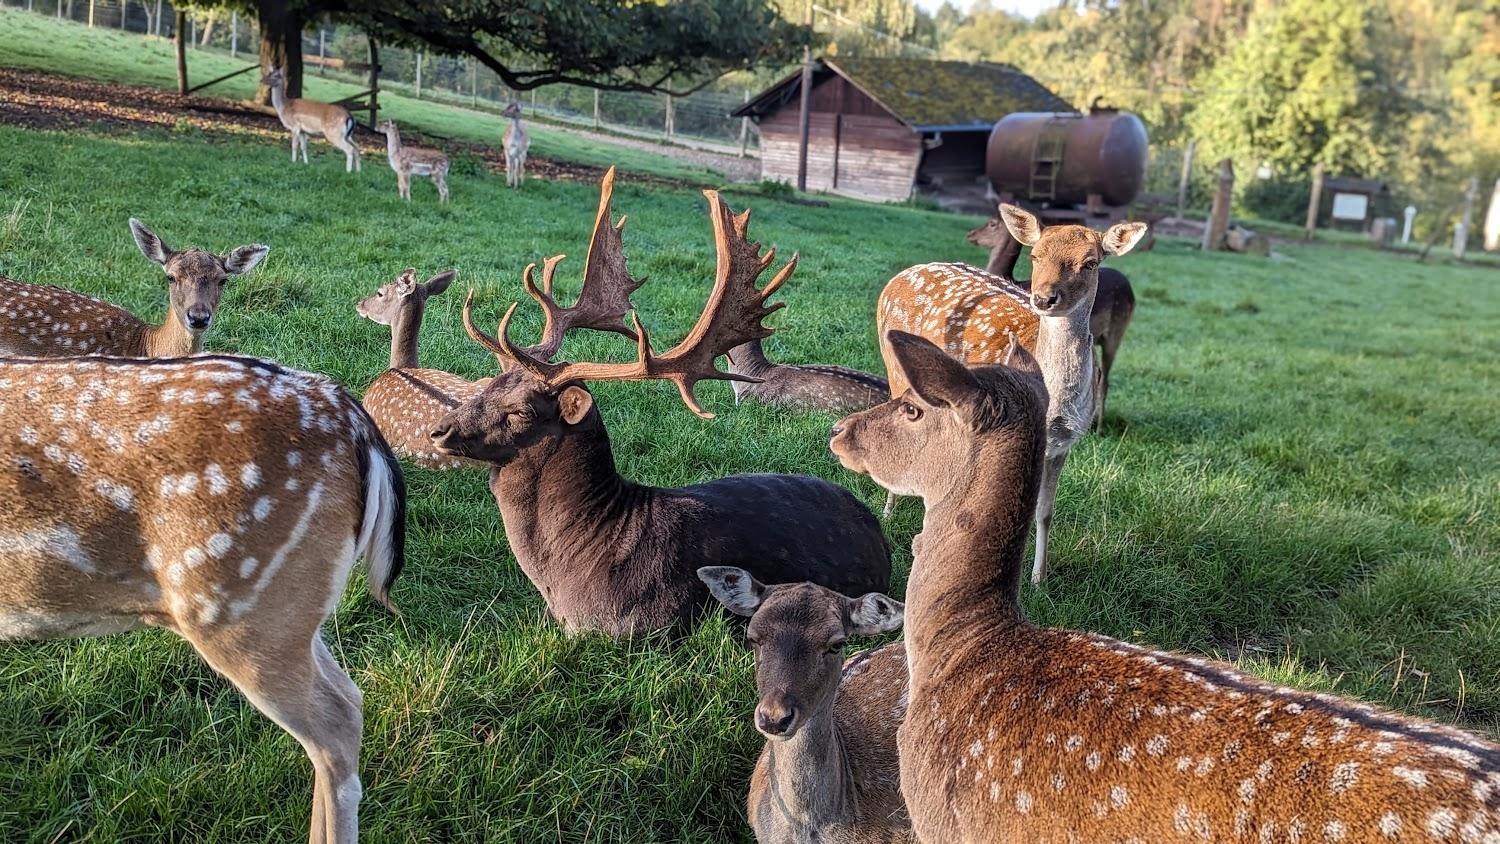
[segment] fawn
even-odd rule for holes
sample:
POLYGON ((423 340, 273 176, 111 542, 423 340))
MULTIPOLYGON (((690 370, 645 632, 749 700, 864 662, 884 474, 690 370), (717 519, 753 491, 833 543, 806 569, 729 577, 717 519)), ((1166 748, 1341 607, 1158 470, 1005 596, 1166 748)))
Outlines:
POLYGON ((348 110, 339 105, 298 98, 288 99, 285 95, 285 72, 278 67, 267 71, 260 84, 270 87, 273 107, 282 123, 291 132, 292 162, 296 162, 299 149, 304 163, 308 163, 307 150, 307 136, 314 133, 322 135, 327 141, 346 155, 346 173, 362 169, 359 149, 353 138, 356 123, 348 110))
POLYGON ((846 413, 867 408, 888 399, 889 387, 885 379, 857 370, 838 366, 815 364, 777 364, 767 359, 760 338, 740 345, 726 355, 730 372, 759 379, 759 383, 736 381, 730 383, 737 402, 748 399, 759 403, 796 409, 846 413))
POLYGON ((1026 539, 1047 449, 1045 386, 1030 355, 1013 346, 1013 364, 966 367, 923 338, 894 331, 888 341, 909 390, 886 404, 843 419, 834 428, 830 447, 846 467, 922 497, 927 507, 906 594, 905 622, 910 701, 897 738, 902 793, 919 840, 933 842, 1022 841, 1485 841, 1500 838, 1500 746, 1454 730, 1336 697, 1271 686, 1218 662, 1149 650, 1092 633, 1034 627, 1026 621, 1018 600, 1026 539))
MULTIPOLYGON (((690 411, 710 419, 692 392, 697 381, 745 379, 714 368, 715 359, 734 347, 771 332, 761 321, 780 306, 764 303, 793 272, 795 257, 762 288, 755 283, 776 256, 746 238, 749 214, 733 215, 715 192, 707 191, 718 257, 715 281, 702 315, 683 342, 658 356, 636 318, 637 359, 629 363, 553 362, 556 348, 518 349, 508 337, 513 303, 492 338, 473 325, 471 292, 464 309, 465 329, 475 341, 507 363, 482 392, 445 417, 431 434, 438 451, 491 463, 490 484, 518 563, 544 597, 549 611, 568 631, 597 630, 620 636, 691 622, 713 599, 694 571, 703 564, 737 565, 770 582, 813 581, 850 595, 885 589, 890 571, 889 550, 877 520, 850 492, 810 476, 739 475, 675 489, 641 486, 618 475, 608 436, 587 381, 666 380, 674 383, 690 411)), ((606 189, 587 266, 615 286, 631 292, 640 284, 626 273, 619 226, 609 226, 606 189)))
POLYGON ((0 639, 49 639, 104 635, 154 625, 186 638, 203 659, 304 747, 315 770, 311 842, 355 842, 361 788, 358 768, 362 723, 360 691, 334 659, 318 630, 336 607, 357 557, 369 560, 368 590, 385 605, 404 560, 405 494, 400 466, 358 401, 327 378, 248 358, 202 357, 134 360, 88 357, 0 362, 0 501, 0 639))
POLYGON ((849 635, 870 636, 900 627, 903 605, 878 592, 851 599, 812 583, 763 585, 745 570, 733 567, 703 567, 697 573, 720 603, 737 615, 748 617, 747 637, 755 651, 757 684, 761 698, 755 710, 755 726, 767 739, 751 779, 747 816, 759 842, 839 842, 843 844, 894 844, 913 840, 899 787, 895 732, 905 714, 907 681, 903 645, 899 642, 844 660, 844 644, 849 635))
POLYGON ((411 197, 410 183, 413 175, 430 177, 439 194, 440 202, 449 202, 449 192, 446 180, 450 165, 447 156, 440 151, 429 148, 403 145, 395 121, 385 119, 376 128, 385 134, 387 141, 387 153, 388 161, 398 180, 398 193, 400 197, 409 201, 411 197))
POLYGON ((140 221, 132 218, 128 221, 134 239, 143 255, 163 268, 168 282, 169 310, 161 325, 149 325, 125 309, 60 287, 30 284, 0 276, 0 355, 27 357, 70 357, 89 354, 119 357, 174 357, 202 352, 203 337, 217 311, 229 276, 247 273, 258 265, 270 249, 258 244, 236 247, 219 256, 197 248, 174 251, 140 221))

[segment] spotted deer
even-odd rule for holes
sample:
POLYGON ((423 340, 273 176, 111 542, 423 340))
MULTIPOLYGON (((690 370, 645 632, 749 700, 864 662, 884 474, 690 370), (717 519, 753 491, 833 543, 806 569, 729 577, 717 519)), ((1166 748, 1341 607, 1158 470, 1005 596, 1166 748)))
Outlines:
POLYGON ((730 372, 758 379, 759 383, 735 381, 731 383, 737 403, 745 400, 796 409, 845 413, 870 407, 887 400, 889 387, 885 379, 869 373, 839 366, 816 364, 780 364, 770 361, 764 351, 761 340, 757 339, 740 345, 726 355, 730 372))
POLYGON ((362 724, 360 691, 334 659, 318 630, 337 605, 357 557, 369 561, 368 590, 389 607, 389 591, 403 564, 405 495, 400 467, 374 424, 354 398, 328 379, 248 358, 203 356, 144 360, 88 357, 0 362, 0 501, 0 639, 50 639, 105 635, 149 626, 165 628, 186 639, 205 661, 304 747, 314 767, 312 842, 355 842, 361 789, 358 766, 362 724))
POLYGON ((346 155, 346 173, 362 169, 360 152, 353 138, 356 124, 348 110, 339 105, 299 98, 287 98, 285 94, 285 72, 278 67, 267 71, 260 83, 270 88, 273 107, 283 125, 291 132, 292 162, 296 163, 299 147, 303 163, 308 163, 307 150, 307 138, 309 134, 321 134, 330 144, 346 155))
POLYGON ((520 102, 512 102, 501 114, 510 121, 504 131, 502 142, 506 167, 506 177, 507 185, 513 188, 520 187, 524 179, 525 166, 529 148, 529 134, 522 123, 520 102))
POLYGON ((89 354, 122 357, 176 357, 202 352, 204 335, 217 312, 228 277, 249 272, 259 264, 270 248, 256 244, 237 247, 218 255, 194 247, 176 251, 134 217, 128 221, 135 242, 146 257, 163 268, 168 281, 169 310, 161 325, 150 325, 120 307, 60 287, 32 284, 0 276, 0 356, 33 357, 70 357, 89 354))
MULTIPOLYGON (((1131 284, 1124 274, 1112 268, 1100 266, 1096 294, 1090 313, 1089 326, 1099 354, 1095 367, 1098 380, 1094 426, 1096 430, 1101 429, 1109 385, 1109 376, 1120 344, 1133 316, 1136 302, 1131 284)), ((991 254, 986 270, 988 274, 1010 280, 1029 293, 1030 281, 1015 279, 1014 270, 1020 255, 1021 243, 1010 235, 1003 222, 998 217, 969 232, 968 239, 972 244, 991 248, 991 254)))
POLYGON ((877 328, 893 399, 902 397, 908 386, 896 367, 888 333, 896 329, 929 339, 957 359, 971 364, 1000 361, 1013 335, 1038 359, 1049 392, 1048 451, 1036 514, 1036 538, 1032 580, 1039 584, 1046 575, 1049 535, 1058 480, 1070 449, 1088 431, 1096 412, 1093 343, 1089 322, 1098 282, 1098 265, 1104 256, 1127 254, 1146 232, 1145 223, 1120 223, 1101 235, 1080 224, 1043 227, 1035 216, 1016 206, 1001 205, 1000 214, 1015 240, 1032 248, 1031 290, 964 264, 923 264, 905 270, 886 283, 877 303, 877 328))
POLYGON ((388 163, 398 179, 398 193, 401 198, 409 201, 411 197, 410 187, 412 175, 430 177, 439 194, 440 202, 446 202, 450 199, 446 179, 449 169, 449 161, 445 154, 435 149, 403 145, 396 123, 390 119, 382 122, 376 128, 386 135, 388 163))
POLYGON ((923 338, 894 331, 888 341, 909 389, 900 398, 838 422, 830 446, 844 466, 923 497, 926 510, 906 593, 905 638, 910 683, 908 710, 898 733, 901 789, 919 840, 930 842, 1023 841, 1347 841, 1492 841, 1500 837, 1500 747, 1465 733, 1349 700, 1269 685, 1220 662, 1151 650, 1092 633, 1034 627, 1025 618, 1018 600, 1026 539, 1047 449, 1045 390, 1028 355, 1022 350, 1011 364, 966 367, 923 338))
POLYGON ((755 726, 767 739, 754 772, 747 803, 749 821, 759 843, 893 844, 914 841, 900 794, 895 732, 905 714, 907 681, 903 645, 898 642, 844 660, 845 642, 850 635, 870 636, 900 627, 903 605, 878 592, 851 599, 812 583, 764 585, 745 570, 733 567, 703 567, 697 571, 716 599, 733 613, 749 618, 746 636, 754 649, 759 700, 754 715, 755 726))
MULTIPOLYGON (((690 411, 712 419, 693 394, 698 381, 745 379, 716 369, 713 361, 744 342, 771 334, 762 321, 781 305, 764 303, 792 274, 795 256, 762 288, 756 282, 776 257, 745 237, 750 214, 732 215, 715 191, 707 191, 719 262, 707 305, 686 338, 667 352, 656 354, 636 317, 637 359, 620 363, 560 362, 515 346, 508 336, 513 303, 491 338, 472 322, 473 292, 464 306, 465 329, 476 342, 508 363, 483 391, 444 418, 431 434, 438 451, 491 464, 490 484, 517 562, 545 599, 548 612, 570 632, 598 630, 618 637, 691 623, 712 602, 708 590, 694 574, 701 564, 735 565, 768 582, 812 581, 852 596, 885 589, 890 573, 889 549, 877 520, 851 493, 819 478, 785 475, 738 475, 680 488, 647 487, 623 478, 616 469, 607 432, 587 382, 661 380, 672 382, 690 411)), ((597 226, 594 248, 606 257, 623 284, 627 279, 618 226, 597 226)))

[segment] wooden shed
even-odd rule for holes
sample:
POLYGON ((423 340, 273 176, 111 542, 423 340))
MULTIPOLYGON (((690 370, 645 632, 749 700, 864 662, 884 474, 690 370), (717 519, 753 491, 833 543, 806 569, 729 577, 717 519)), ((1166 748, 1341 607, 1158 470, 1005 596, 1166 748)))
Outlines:
MULTIPOLYGON (((991 130, 999 119, 1013 112, 1071 112, 1074 107, 1012 65, 899 58, 859 58, 820 57, 813 65, 807 189, 882 201, 906 200, 916 191, 934 195, 943 206, 988 208, 984 150, 991 130)), ((769 87, 733 114, 755 120, 761 132, 762 179, 796 183, 798 162, 801 71, 769 87)))

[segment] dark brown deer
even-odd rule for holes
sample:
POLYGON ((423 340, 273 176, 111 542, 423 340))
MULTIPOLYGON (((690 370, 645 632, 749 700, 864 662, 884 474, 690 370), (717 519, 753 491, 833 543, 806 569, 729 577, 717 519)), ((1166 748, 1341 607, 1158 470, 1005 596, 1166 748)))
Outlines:
POLYGON ((195 247, 176 251, 134 217, 128 221, 134 240, 143 254, 163 269, 167 278, 169 297, 168 313, 160 325, 150 325, 120 307, 60 287, 30 284, 0 276, 0 356, 35 357, 70 357, 89 354, 117 357, 174 357, 200 353, 203 348, 203 337, 217 311, 229 276, 250 272, 265 257, 270 247, 256 244, 235 247, 220 256, 195 247))
POLYGON ((919 840, 930 842, 1027 841, 1139 842, 1184 841, 1493 841, 1500 836, 1500 747, 1463 732, 1382 711, 1359 702, 1264 684, 1221 662, 1157 652, 1091 633, 1032 627, 1018 603, 1026 539, 1046 450, 1045 399, 1034 372, 1002 365, 967 368, 924 339, 896 331, 888 340, 910 389, 891 402, 840 421, 830 445, 845 466, 921 496, 927 507, 906 594, 906 645, 910 676, 909 707, 898 734, 901 786, 919 840))
POLYGON ((903 645, 899 641, 844 661, 844 645, 850 635, 870 636, 900 627, 903 605, 878 592, 852 599, 812 583, 764 585, 742 568, 705 566, 697 572, 717 600, 735 614, 749 618, 747 637, 755 652, 757 685, 760 696, 753 722, 767 739, 752 777, 747 808, 751 826, 761 844, 811 842, 850 844, 891 844, 914 841, 899 789, 896 731, 905 713, 907 679, 903 645))
MULTIPOLYGON (((513 345, 507 332, 516 304, 508 310, 495 337, 486 336, 471 320, 472 292, 464 309, 465 330, 482 346, 511 364, 476 397, 446 416, 431 434, 438 450, 491 464, 490 484, 518 563, 542 594, 552 615, 570 631, 595 629, 621 636, 688 622, 713 601, 694 571, 702 564, 736 565, 769 582, 812 581, 852 596, 885 589, 889 575, 889 550, 877 520, 851 493, 833 484, 807 476, 741 475, 672 490, 639 485, 618 475, 609 439, 586 381, 663 380, 674 382, 689 410, 710 419, 692 392, 697 381, 745 379, 714 368, 714 360, 739 344, 772 333, 761 321, 780 306, 764 302, 792 274, 795 257, 762 289, 755 282, 775 258, 745 237, 749 214, 733 215, 715 192, 707 191, 718 256, 716 277, 705 309, 685 340, 657 356, 637 319, 637 360, 629 363, 554 362, 513 345)), ((618 227, 605 226, 597 260, 615 284, 635 285, 626 271, 618 227)))
POLYGON ((839 366, 815 364, 778 364, 769 360, 763 349, 761 340, 757 339, 740 345, 726 355, 730 372, 758 379, 758 383, 745 381, 730 382, 737 402, 745 400, 795 409, 847 413, 867 408, 888 400, 889 386, 885 379, 869 373, 839 366))
MULTIPOLYGON (((1099 351, 1099 385, 1095 399, 1094 426, 1096 430, 1102 426, 1109 385, 1109 374, 1134 312, 1136 301, 1131 284, 1124 273, 1102 265, 1098 270, 1096 295, 1090 312, 1089 327, 1099 351)), ((1021 252, 1021 243, 1008 232, 1003 221, 998 217, 969 232, 968 239, 971 244, 991 248, 991 253, 985 272, 1008 280, 1029 293, 1031 281, 1017 279, 1013 273, 1021 252)))

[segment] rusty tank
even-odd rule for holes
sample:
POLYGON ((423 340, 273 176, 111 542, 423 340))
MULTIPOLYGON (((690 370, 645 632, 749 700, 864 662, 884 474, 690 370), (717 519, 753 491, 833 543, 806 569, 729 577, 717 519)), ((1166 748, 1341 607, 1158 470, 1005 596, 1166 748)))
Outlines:
POLYGON ((996 123, 987 142, 986 171, 995 192, 1021 200, 1058 206, 1085 204, 1095 194, 1105 206, 1124 207, 1136 198, 1144 182, 1148 158, 1148 138, 1143 122, 1131 113, 1110 109, 1095 109, 1087 113, 1016 112, 1006 116, 996 123))

